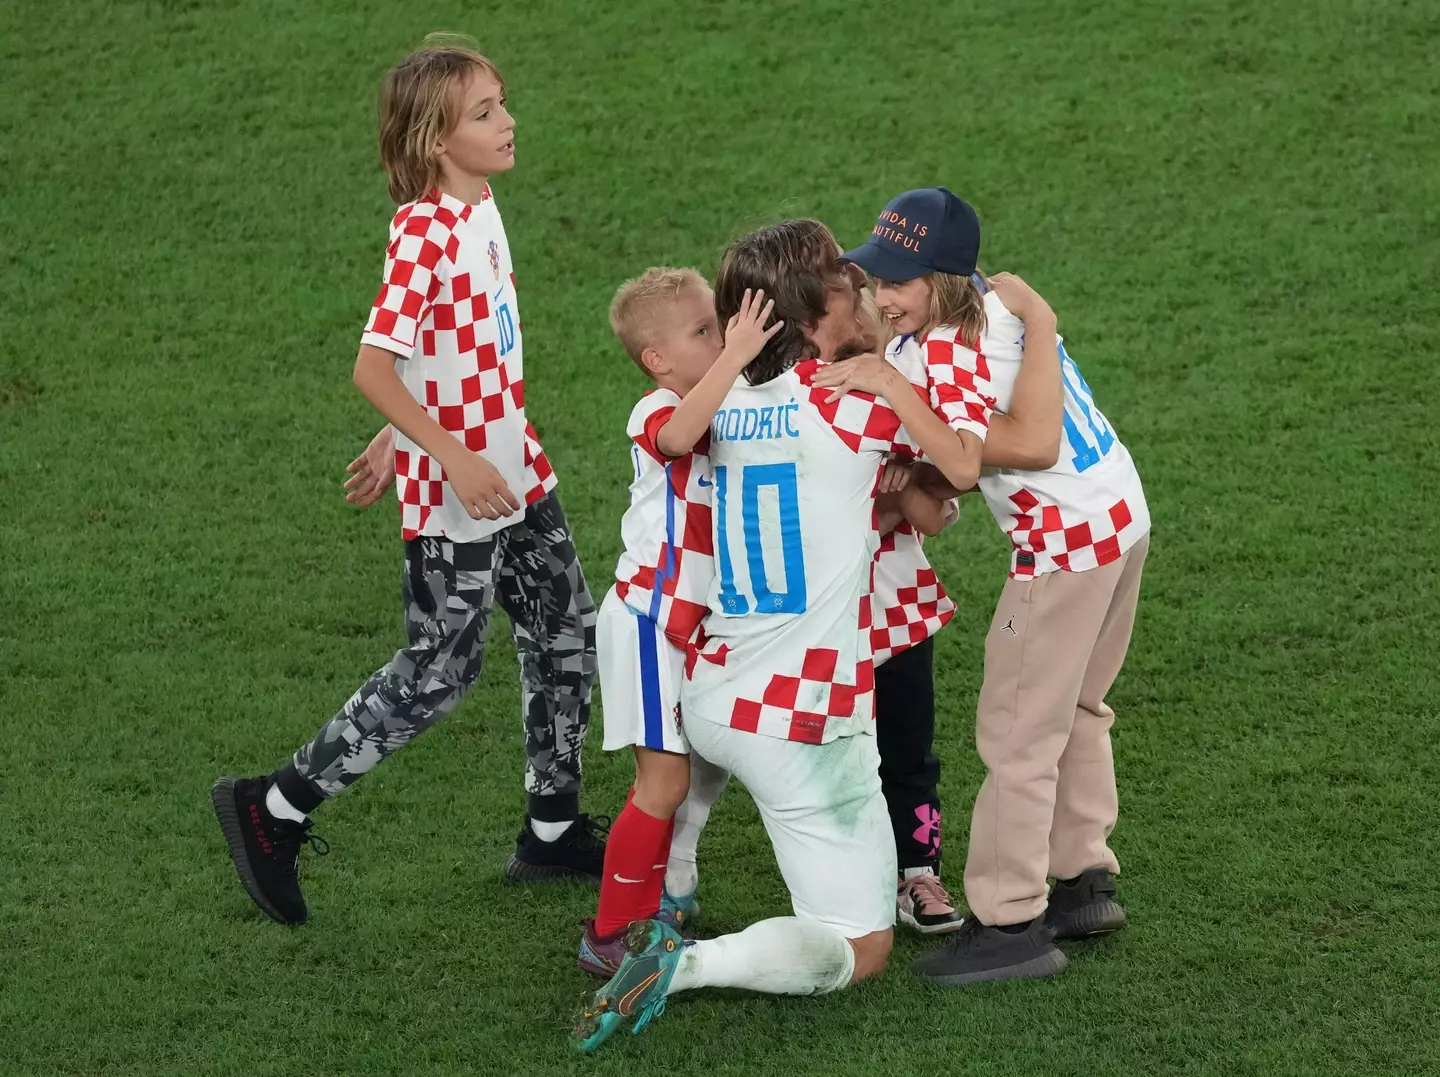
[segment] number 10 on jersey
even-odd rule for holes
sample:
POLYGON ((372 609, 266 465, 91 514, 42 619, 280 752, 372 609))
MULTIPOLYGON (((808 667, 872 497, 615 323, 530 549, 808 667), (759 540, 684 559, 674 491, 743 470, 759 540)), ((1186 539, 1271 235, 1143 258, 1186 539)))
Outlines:
POLYGON ((730 504, 732 471, 727 465, 716 465, 714 474, 718 537, 716 553, 719 567, 719 602, 727 615, 802 613, 807 605, 803 543, 801 533, 796 466, 794 462, 747 465, 737 470, 740 487, 741 547, 753 594, 747 595, 736 587, 729 526, 734 507, 730 504), (769 542, 773 551, 778 544, 784 580, 784 591, 777 591, 767 572, 765 543, 769 542), (774 488, 779 528, 770 520, 762 527, 760 504, 762 490, 774 488))

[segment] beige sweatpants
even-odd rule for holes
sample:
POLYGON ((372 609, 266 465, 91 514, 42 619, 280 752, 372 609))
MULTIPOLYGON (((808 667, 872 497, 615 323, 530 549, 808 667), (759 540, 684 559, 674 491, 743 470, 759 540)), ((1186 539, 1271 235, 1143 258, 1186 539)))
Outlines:
POLYGON ((1144 537, 1113 563, 1083 572, 1054 571, 1030 580, 1007 580, 987 636, 984 680, 977 709, 976 748, 988 771, 974 807, 964 885, 971 912, 984 925, 1008 925, 1032 920, 1046 908, 1047 877, 1069 878, 1098 865, 1118 873, 1119 864, 1106 842, 1117 820, 1118 803, 1109 732, 1115 714, 1103 701, 1123 663, 1130 639, 1149 536, 1144 537))

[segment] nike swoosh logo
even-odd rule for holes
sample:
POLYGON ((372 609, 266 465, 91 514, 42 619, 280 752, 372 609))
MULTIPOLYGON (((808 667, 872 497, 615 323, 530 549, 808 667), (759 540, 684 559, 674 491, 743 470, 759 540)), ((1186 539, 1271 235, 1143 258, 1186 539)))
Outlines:
POLYGON ((617 882, 624 884, 639 884, 645 882, 645 879, 632 879, 624 878, 617 873, 612 875, 612 878, 617 882))
POLYGON ((623 1016, 629 1017, 633 1011, 635 1002, 638 1000, 638 996, 659 978, 661 972, 657 970, 621 998, 617 1007, 619 1013, 623 1016))
POLYGON ((708 480, 702 476, 697 479, 697 483, 700 487, 704 487, 708 488, 713 486, 713 482, 708 480))

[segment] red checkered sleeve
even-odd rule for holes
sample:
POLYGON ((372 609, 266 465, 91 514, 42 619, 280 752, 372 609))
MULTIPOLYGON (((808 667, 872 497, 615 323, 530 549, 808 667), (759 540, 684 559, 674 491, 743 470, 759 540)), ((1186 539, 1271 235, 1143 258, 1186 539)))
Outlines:
POLYGON ((449 210, 433 202, 418 202, 400 209, 391 225, 391 242, 387 248, 383 283, 372 307, 361 342, 408 358, 414 351, 420 330, 441 290, 459 247, 455 231, 459 218, 449 210))
POLYGON ((665 455, 658 446, 658 434, 668 422, 674 413, 675 407, 665 405, 646 417, 640 430, 633 437, 634 442, 653 459, 662 465, 669 463, 672 458, 665 455))
POLYGON ((814 374, 821 368, 817 360, 809 360, 795 367, 799 378, 809 391, 809 400, 844 443, 855 453, 868 452, 893 453, 912 458, 920 456, 919 448, 901 423, 897 414, 884 400, 863 392, 851 392, 832 402, 827 399, 834 390, 813 385, 814 374))
POLYGON ((982 352, 959 341, 957 329, 942 326, 926 339, 924 346, 927 380, 931 407, 954 430, 968 432, 983 440, 987 436, 990 417, 997 404, 987 359, 982 352))

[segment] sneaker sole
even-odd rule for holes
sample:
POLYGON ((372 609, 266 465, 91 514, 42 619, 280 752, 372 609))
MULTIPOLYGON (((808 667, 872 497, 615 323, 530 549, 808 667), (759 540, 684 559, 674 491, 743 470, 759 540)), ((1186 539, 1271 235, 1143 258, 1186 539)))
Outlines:
POLYGON ((295 926, 305 921, 288 919, 267 899, 259 885, 249 861, 234 795, 235 779, 227 776, 217 780, 212 787, 211 796, 212 807, 218 820, 227 844, 229 854, 245 890, 259 909, 276 922, 289 926, 295 926))
POLYGON ((524 883, 567 882, 578 882, 590 885, 599 885, 601 880, 598 875, 563 866, 531 864, 521 860, 512 854, 508 859, 505 866, 505 874, 512 881, 524 883))
POLYGON ((960 930, 964 922, 963 917, 958 917, 953 921, 928 925, 921 924, 913 915, 897 908, 897 917, 906 926, 923 935, 932 936, 950 933, 960 930))
POLYGON ((1127 918, 1123 907, 1110 899, 1084 906, 1056 919, 1052 924, 1056 939, 1074 940, 1099 937, 1111 934, 1126 926, 1127 918))
POLYGON ((982 982, 1046 978, 1058 975, 1068 967, 1068 960, 1062 952, 1057 949, 1052 950, 1028 961, 1016 965, 965 973, 945 974, 939 975, 916 971, 918 975, 934 984, 945 986, 960 986, 982 982))

